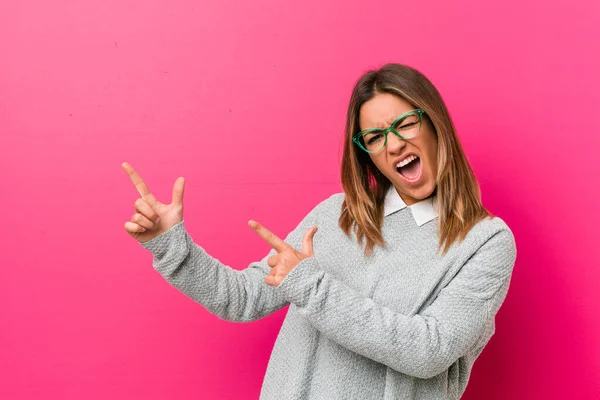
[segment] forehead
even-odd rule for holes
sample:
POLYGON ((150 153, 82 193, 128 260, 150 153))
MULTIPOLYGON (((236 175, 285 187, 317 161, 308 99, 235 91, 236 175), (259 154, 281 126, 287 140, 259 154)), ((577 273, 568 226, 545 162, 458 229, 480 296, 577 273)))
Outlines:
POLYGON ((381 93, 376 95, 361 106, 359 113, 359 120, 360 130, 372 128, 387 128, 392 121, 400 115, 415 108, 410 103, 398 96, 390 93, 381 93))

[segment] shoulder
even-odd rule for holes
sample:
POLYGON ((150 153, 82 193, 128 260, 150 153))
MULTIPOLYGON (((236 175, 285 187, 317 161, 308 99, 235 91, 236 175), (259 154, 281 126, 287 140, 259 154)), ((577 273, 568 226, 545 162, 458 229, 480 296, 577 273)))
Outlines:
POLYGON ((335 192, 323 202, 326 210, 327 218, 337 221, 342 213, 342 206, 345 200, 345 192, 335 192))
POLYGON ((305 218, 317 223, 320 221, 326 221, 335 219, 339 218, 341 211, 341 205, 344 200, 344 193, 343 192, 339 193, 333 193, 323 200, 319 201, 316 205, 315 204, 305 218))
POLYGON ((504 241, 515 241, 515 239, 512 231, 506 222, 501 218, 497 216, 485 218, 477 222, 470 230, 466 236, 469 237, 486 241, 496 236, 502 237, 504 241))
POLYGON ((494 257, 498 257, 507 259, 509 264, 515 261, 517 249, 515 237, 512 231, 508 225, 502 218, 496 216, 494 217, 488 217, 476 223, 467 234, 460 246, 466 248, 467 252, 485 254, 494 257))
POLYGON ((328 202, 334 207, 338 207, 339 208, 344 201, 345 199, 345 193, 343 192, 336 192, 338 193, 333 193, 328 199, 324 200, 328 202))
POLYGON ((324 212, 328 213, 337 211, 338 215, 341 210, 341 205, 345 198, 345 194, 342 192, 338 192, 332 194, 328 197, 317 204, 315 208, 321 213, 324 212))

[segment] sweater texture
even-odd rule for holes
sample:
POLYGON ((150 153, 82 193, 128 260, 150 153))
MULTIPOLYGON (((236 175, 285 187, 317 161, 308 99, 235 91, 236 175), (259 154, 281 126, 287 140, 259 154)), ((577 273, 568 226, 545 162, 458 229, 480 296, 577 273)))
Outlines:
POLYGON ((274 345, 260 393, 260 400, 356 399, 360 400, 459 399, 464 392, 474 363, 495 332, 495 317, 507 294, 516 257, 516 246, 513 233, 500 217, 488 218, 477 223, 460 243, 454 242, 443 257, 438 250, 438 217, 418 227, 409 206, 384 217, 382 229, 386 247, 375 246, 373 255, 366 257, 354 234, 347 238, 338 225, 344 193, 335 193, 314 207, 284 240, 300 251, 305 231, 315 225, 319 228, 313 239, 314 256, 301 261, 276 288, 263 282, 270 269, 266 259, 277 252, 273 249, 261 261, 253 262, 244 270, 236 270, 220 262, 192 240, 182 221, 167 231, 141 245, 153 254, 153 266, 170 284, 223 320, 245 322, 261 319, 289 304, 288 311, 274 345))

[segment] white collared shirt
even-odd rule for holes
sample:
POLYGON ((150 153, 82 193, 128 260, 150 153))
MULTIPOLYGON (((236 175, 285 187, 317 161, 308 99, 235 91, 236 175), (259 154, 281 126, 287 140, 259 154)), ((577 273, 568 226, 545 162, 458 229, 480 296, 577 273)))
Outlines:
MULTIPOLYGON (((433 198, 432 196, 413 204, 409 207, 414 218, 418 226, 421 226, 437 217, 438 215, 434 205, 433 198)), ((402 199, 393 185, 391 185, 386 195, 384 206, 384 217, 407 207, 406 203, 402 199)))

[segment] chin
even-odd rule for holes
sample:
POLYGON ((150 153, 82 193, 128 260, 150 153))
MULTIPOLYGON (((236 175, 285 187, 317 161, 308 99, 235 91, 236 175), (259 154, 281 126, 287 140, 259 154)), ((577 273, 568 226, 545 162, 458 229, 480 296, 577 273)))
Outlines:
POLYGON ((423 200, 431 196, 435 190, 435 184, 431 183, 428 182, 427 184, 417 190, 416 194, 418 195, 417 199, 423 200))
POLYGON ((401 180, 399 183, 396 179, 394 187, 399 188, 399 192, 406 196, 411 198, 416 202, 423 200, 431 196, 435 190, 436 184, 430 180, 424 179, 424 182, 416 187, 411 187, 401 180))

